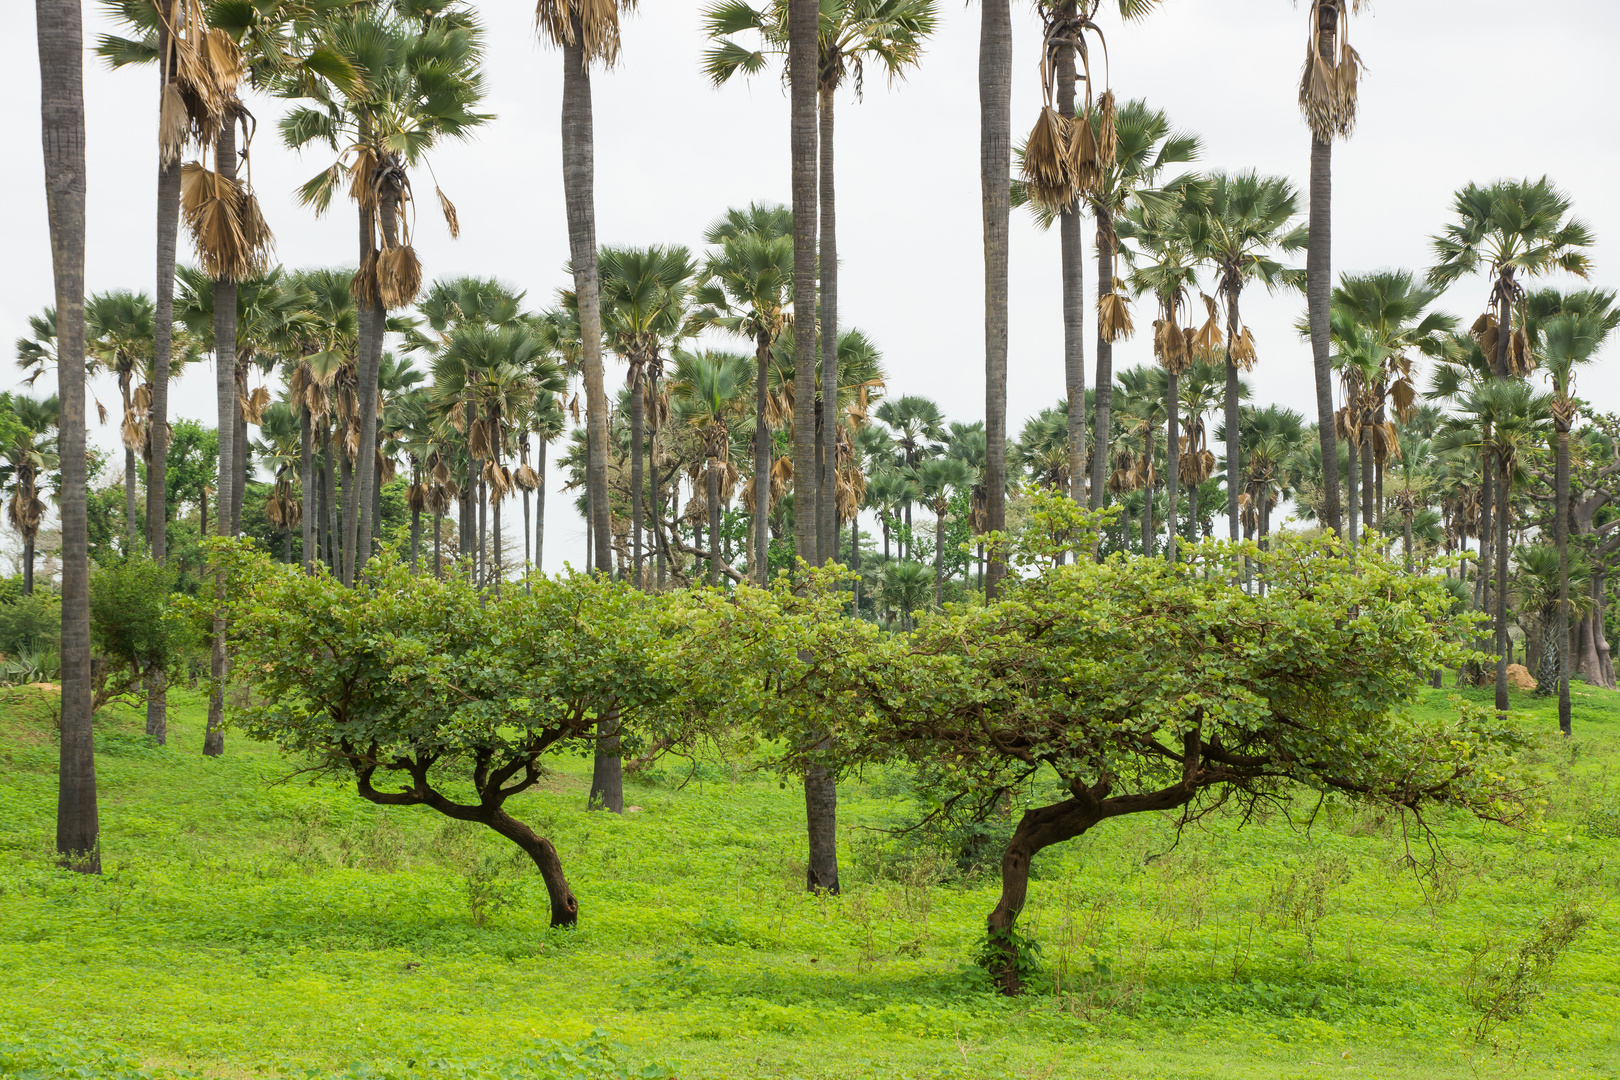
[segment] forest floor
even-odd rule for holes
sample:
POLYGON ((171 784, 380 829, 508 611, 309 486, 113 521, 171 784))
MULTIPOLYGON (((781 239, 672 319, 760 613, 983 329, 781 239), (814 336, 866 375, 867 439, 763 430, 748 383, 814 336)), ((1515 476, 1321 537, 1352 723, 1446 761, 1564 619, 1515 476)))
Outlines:
MULTIPOLYGON (((548 930, 545 889, 512 845, 424 809, 379 808, 233 732, 221 759, 202 758, 202 699, 176 691, 168 746, 151 745, 134 710, 113 707, 96 722, 105 873, 91 878, 52 869, 56 752, 48 693, 0 691, 0 1075, 74 1078, 275 1075, 401 1078, 1056 1078, 1620 1077, 1620 695, 1575 686, 1575 738, 1558 738, 1553 703, 1515 693, 1514 704, 1540 741, 1524 758, 1547 779, 1546 821, 1522 833, 1442 813, 1434 819, 1441 859, 1425 877, 1412 870, 1431 850, 1397 818, 1327 804, 1305 828, 1314 800, 1250 818, 1219 810, 1176 835, 1172 816, 1116 820, 1039 859, 1022 928, 1042 943, 1043 970, 1022 999, 996 997, 972 960, 997 893, 995 845, 1006 829, 897 837, 880 829, 916 820, 919 804, 901 773, 873 773, 840 786, 842 896, 805 895, 802 793, 719 753, 695 764, 673 757, 628 787, 625 817, 584 810, 590 762, 572 757, 508 809, 555 839, 582 910, 577 930, 548 930), (1591 920, 1549 966, 1540 943, 1573 903, 1591 920)), ((1444 708, 1453 691, 1434 691, 1422 707, 1444 708)))

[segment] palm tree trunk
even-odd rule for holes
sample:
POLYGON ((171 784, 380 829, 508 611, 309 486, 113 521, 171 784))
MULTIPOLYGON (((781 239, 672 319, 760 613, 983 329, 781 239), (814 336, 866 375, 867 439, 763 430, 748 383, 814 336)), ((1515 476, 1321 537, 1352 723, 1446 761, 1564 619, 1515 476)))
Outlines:
MULTIPOLYGON (((236 428, 238 413, 235 367, 237 336, 237 287, 234 281, 219 279, 214 282, 214 342, 218 419, 217 530, 222 535, 230 533, 230 510, 235 479, 236 428)), ((223 572, 214 574, 214 613, 210 671, 212 680, 203 751, 206 757, 223 754, 223 694, 229 666, 225 648, 226 627, 223 612, 226 584, 223 572)), ((215 150, 216 168, 222 177, 234 179, 236 174, 235 118, 231 115, 222 126, 215 150)))
POLYGON ((1555 485, 1556 513, 1554 533, 1559 557, 1559 592, 1556 643, 1558 672, 1559 722, 1561 733, 1567 737, 1572 734, 1572 727, 1569 682, 1569 642, 1570 634, 1568 534, 1570 485, 1569 450, 1569 422, 1560 417, 1555 419, 1556 444, 1555 485))
POLYGON ((934 569, 935 585, 935 608, 942 608, 943 568, 943 538, 944 530, 943 511, 936 511, 936 535, 934 569))
POLYGON ((838 395, 839 381, 837 348, 838 334, 838 281, 834 152, 834 88, 826 87, 820 95, 819 171, 820 289, 821 345, 821 423, 819 428, 820 466, 818 501, 819 520, 817 546, 822 562, 836 561, 838 556, 837 479, 838 395))
POLYGON ((855 617, 859 617, 860 611, 860 559, 858 517, 859 513, 858 509, 851 521, 851 566, 857 576, 852 582, 852 612, 855 617))
POLYGON ((812 566, 818 565, 818 478, 815 463, 815 400, 817 385, 814 358, 819 347, 815 314, 817 307, 817 97, 819 78, 819 0, 788 0, 789 68, 791 123, 791 165, 794 266, 793 280, 795 368, 795 404, 792 423, 792 447, 795 554, 812 566))
POLYGON ((1351 564, 1354 564, 1359 535, 1358 524, 1358 501, 1360 490, 1360 474, 1361 460, 1357 440, 1353 441, 1347 456, 1349 472, 1347 487, 1348 505, 1345 517, 1348 525, 1348 537, 1351 564))
MULTIPOLYGON (((126 523, 126 554, 132 556, 139 550, 141 535, 138 518, 136 491, 137 479, 136 456, 133 449, 125 447, 125 474, 124 478, 126 523)), ((125 410, 127 416, 130 411, 130 403, 126 399, 125 410)))
MULTIPOLYGON (((1086 484, 1086 454, 1084 334, 1084 290, 1083 285, 1084 255, 1080 210, 1073 205, 1059 215, 1061 294, 1063 323, 1065 392, 1068 409, 1067 422, 1070 497, 1078 503, 1084 499, 1086 484)), ((1056 103, 1058 111, 1066 118, 1075 116, 1076 78, 1075 48, 1064 44, 1058 49, 1056 57, 1056 103)), ((1072 16, 1075 12, 1074 0, 1064 0, 1060 13, 1072 16)))
POLYGON ((84 294, 86 178, 82 16, 78 0, 35 0, 41 84, 41 125, 58 331, 59 452, 61 467, 60 512, 62 532, 62 604, 59 780, 56 846, 61 864, 86 873, 100 872, 99 821, 91 717, 91 665, 89 631, 84 294))
MULTIPOLYGON (((1095 398, 1091 447, 1089 507, 1094 510, 1102 507, 1106 494, 1106 464, 1112 404, 1112 344, 1105 336, 1099 319, 1096 346, 1095 398)), ((1110 214, 1102 205, 1093 207, 1097 233, 1098 279, 1097 289, 1099 297, 1114 293, 1113 268, 1115 237, 1110 214)))
MULTIPOLYGON (((148 477, 147 482, 147 535, 151 557, 161 565, 167 562, 167 504, 168 396, 172 354, 174 282, 178 232, 181 163, 178 158, 165 164, 160 161, 157 189, 157 226, 153 372, 147 426, 148 477)), ((146 681, 147 697, 146 733, 160 745, 166 745, 166 676, 161 670, 150 673, 146 681)), ((159 56, 167 55, 168 31, 160 19, 159 56)), ((161 81, 166 83, 174 73, 162 72, 161 81)))
POLYGON ((337 486, 338 481, 336 457, 343 456, 328 422, 324 418, 320 428, 323 451, 323 512, 321 524, 325 535, 325 560, 329 569, 334 575, 341 576, 339 517, 340 498, 337 486))
POLYGON ((532 569, 532 564, 530 560, 532 534, 530 506, 530 492, 527 488, 523 490, 523 513, 524 517, 523 536, 523 546, 524 568, 525 591, 528 592, 528 582, 532 569))
POLYGON ((435 511, 434 518, 434 574, 436 579, 442 580, 443 576, 442 559, 442 548, 441 544, 443 516, 435 511))
POLYGON ((1364 440, 1360 450, 1361 460, 1361 473, 1363 489, 1361 495, 1361 507, 1363 534, 1370 537, 1373 533, 1376 525, 1375 510, 1376 497, 1375 480, 1375 460, 1371 444, 1372 440, 1369 438, 1364 440))
MULTIPOLYGON (((1331 144, 1318 139, 1313 132, 1311 139, 1310 170, 1310 199, 1306 274, 1308 315, 1315 381, 1318 421, 1317 428, 1323 464, 1326 525, 1336 533, 1343 533, 1340 502, 1333 392, 1329 314, 1332 281, 1331 268, 1331 237, 1332 153, 1331 144)), ((1333 48, 1328 35, 1322 35, 1320 47, 1325 53, 1333 48)), ((1332 5, 1323 5, 1334 20, 1338 16, 1332 5)))
POLYGON ((477 487, 477 546, 475 568, 475 579, 481 586, 489 583, 489 560, 487 547, 488 535, 488 494, 487 481, 480 476, 477 487))
POLYGON ((335 507, 337 515, 334 531, 334 551, 338 561, 333 569, 341 577, 344 571, 345 560, 347 553, 343 519, 347 514, 347 509, 352 503, 355 484, 353 465, 350 461, 343 445, 345 441, 341 433, 337 433, 334 440, 339 458, 339 477, 341 488, 336 492, 335 507))
MULTIPOLYGON (((411 499, 411 530, 410 534, 411 570, 413 576, 419 572, 422 526, 421 522, 423 502, 421 467, 413 464, 412 486, 416 497, 411 499)), ((525 520, 527 524, 527 494, 525 494, 525 520)))
POLYGON ((1188 522, 1188 528, 1192 543, 1197 541, 1200 524, 1198 512, 1198 505, 1199 485, 1195 483, 1189 483, 1188 488, 1189 509, 1188 522))
MULTIPOLYGON (((753 568, 760 586, 765 586, 769 580, 768 561, 769 542, 768 525, 770 501, 771 435, 766 419, 768 366, 771 341, 770 336, 761 330, 756 339, 756 413, 754 456, 754 518, 753 522, 754 548, 753 568)), ((718 508, 714 500, 718 496, 710 495, 710 510, 711 549, 718 552, 718 542, 715 538, 718 508)), ((711 565, 711 584, 713 584, 713 569, 711 565)))
POLYGON ((241 535, 241 512, 249 466, 247 436, 247 421, 241 414, 241 402, 247 398, 247 360, 238 357, 234 373, 234 386, 237 396, 237 413, 233 430, 234 449, 233 454, 234 475, 231 490, 231 502, 230 535, 241 535))
POLYGON ((1411 574, 1413 570, 1412 550, 1413 546, 1413 519, 1411 514, 1403 512, 1403 535, 1404 569, 1407 574, 1411 574))
POLYGON ((316 502, 312 434, 312 414, 306 402, 300 409, 300 474, 302 510, 301 533, 302 548, 301 553, 303 567, 306 573, 313 573, 315 556, 316 502))
POLYGON ((601 343, 601 324, 597 243, 594 210, 594 142, 591 79, 583 50, 584 35, 578 11, 571 15, 572 43, 565 41, 563 49, 564 74, 561 116, 563 171, 568 232, 581 337, 581 359, 587 399, 587 422, 590 434, 587 464, 587 490, 596 494, 588 503, 592 520, 594 566, 602 573, 610 572, 611 564, 607 462, 609 406, 605 390, 601 343))
POLYGON ((1499 473, 1497 514, 1496 563, 1497 584, 1494 613, 1496 636, 1496 683, 1495 704, 1498 711, 1504 718, 1509 706, 1506 670, 1508 662, 1509 643, 1506 612, 1506 598, 1508 575, 1508 555, 1511 519, 1510 508, 1510 462, 1505 455, 1499 454, 1499 473))
POLYGON ((1171 369, 1168 374, 1167 447, 1167 513, 1166 517, 1167 535, 1166 559, 1172 564, 1177 561, 1177 523, 1179 495, 1179 373, 1171 369))
MULTIPOLYGON (((712 455, 707 458, 706 469, 707 528, 709 535, 709 564, 707 574, 709 586, 716 585, 720 555, 719 542, 719 500, 718 471, 719 459, 712 455)), ((761 504, 756 501, 756 518, 762 518, 759 508, 761 504)))
MULTIPOLYGON (((986 458, 987 527, 992 531, 1005 530, 1008 303, 1008 260, 1010 220, 1011 125, 1010 96, 1012 37, 1009 0, 982 0, 978 77, 980 104, 980 152, 985 292, 986 458)), ((995 599, 1006 568, 1001 558, 993 553, 986 580, 986 600, 995 599)))
MULTIPOLYGON (((381 339, 382 327, 373 304, 358 303, 358 339, 355 365, 357 385, 356 396, 357 422, 359 426, 359 444, 355 455, 357 463, 365 462, 368 444, 374 448, 376 374, 370 365, 371 341, 381 339)), ((360 508, 365 496, 360 480, 367 470, 358 466, 353 474, 345 469, 342 499, 342 522, 340 575, 344 584, 352 586, 355 582, 359 547, 360 508)), ((357 209, 358 227, 359 264, 364 267, 373 250, 375 210, 362 207, 357 209)), ((369 126, 363 120, 362 139, 367 137, 369 126)))
POLYGON ((641 378, 634 379, 630 389, 631 407, 631 485, 632 535, 632 584, 638 589, 644 589, 643 570, 643 498, 644 484, 643 445, 645 426, 644 388, 641 378))
POLYGON ((1239 490, 1242 473, 1239 415, 1239 378, 1238 367, 1230 358, 1230 351, 1240 329, 1239 302, 1241 285, 1234 279, 1227 286, 1227 327, 1228 361, 1226 365, 1225 406, 1227 502, 1230 538, 1234 543, 1241 539, 1241 527, 1239 503, 1239 490))
POLYGON ((493 568, 490 579, 497 596, 504 581, 504 564, 502 550, 502 529, 500 492, 491 501, 491 507, 493 550, 493 568))
POLYGON ((543 437, 538 441, 537 454, 537 473, 540 481, 536 489, 536 519, 534 539, 534 565, 537 573, 544 573, 542 560, 546 491, 546 461, 548 440, 543 437))

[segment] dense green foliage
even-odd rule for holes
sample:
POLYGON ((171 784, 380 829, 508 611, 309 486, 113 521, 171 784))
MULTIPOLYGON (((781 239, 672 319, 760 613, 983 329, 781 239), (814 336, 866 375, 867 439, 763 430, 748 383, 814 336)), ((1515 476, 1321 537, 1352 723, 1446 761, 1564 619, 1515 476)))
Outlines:
MULTIPOLYGON (((601 1027, 629 1046, 624 1062, 671 1061, 686 1080, 767 1076, 960 1078, 1088 1075, 1255 1080, 1333 1074, 1403 1080, 1508 1075, 1608 1078, 1620 1050, 1612 1020, 1620 1000, 1620 784, 1620 695, 1576 687, 1576 739, 1565 743, 1544 700, 1514 695, 1536 740, 1524 759, 1550 781, 1546 825, 1517 833, 1444 810, 1433 819, 1445 860, 1422 880, 1405 860, 1428 855, 1389 814, 1328 805, 1305 830, 1314 798, 1261 809, 1246 823, 1230 808, 1206 816, 1176 839, 1170 819, 1138 814, 1039 855, 1024 929, 1042 944, 1043 977, 1022 1000, 998 998, 967 961, 997 890, 966 832, 878 833, 914 820, 927 801, 907 768, 872 767, 840 786, 844 896, 803 894, 803 799, 723 746, 628 779, 626 816, 584 812, 590 760, 562 755, 512 811, 551 830, 589 913, 576 931, 545 930, 547 897, 536 875, 494 834, 417 809, 370 806, 345 785, 288 776, 297 766, 270 747, 237 738, 223 759, 199 758, 205 699, 176 690, 168 748, 150 746, 137 711, 115 706, 97 718, 106 874, 90 880, 51 869, 48 838, 56 785, 49 713, 22 690, 0 700, 0 1063, 42 1071, 53 1053, 88 1077, 132 1075, 116 1063, 138 1059, 153 1076, 184 1068, 214 1075, 336 1073, 358 1064, 403 1077, 443 1059, 433 1076, 493 1076, 544 1037, 572 1045, 601 1027), (1570 902, 1584 906, 1593 920, 1538 981, 1545 995, 1475 1043, 1470 970, 1504 964, 1570 902)), ((1413 712, 1422 719, 1454 713, 1451 692, 1428 691, 1413 712)), ((990 821, 988 840, 1004 842, 1010 823, 990 821)))

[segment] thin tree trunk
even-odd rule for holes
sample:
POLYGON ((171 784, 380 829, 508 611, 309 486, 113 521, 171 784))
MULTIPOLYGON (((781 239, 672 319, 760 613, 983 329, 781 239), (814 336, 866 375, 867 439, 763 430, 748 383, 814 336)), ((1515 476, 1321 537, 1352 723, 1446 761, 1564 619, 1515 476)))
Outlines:
POLYGON ((125 493, 126 535, 125 552, 127 556, 132 556, 139 551, 142 531, 138 519, 136 490, 137 482, 136 456, 134 450, 126 447, 125 452, 125 474, 124 483, 125 493))
MULTIPOLYGON (((353 474, 345 470, 342 496, 341 579, 348 587, 354 584, 358 567, 361 506, 365 500, 364 481, 368 445, 374 449, 376 374, 370 363, 372 340, 380 341, 382 326, 374 305, 360 301, 357 305, 358 335, 355 366, 357 388, 355 402, 359 435, 353 474)), ((357 208, 359 265, 365 267, 374 250, 376 210, 361 206, 357 208)), ((361 140, 369 139, 369 124, 362 121, 361 140)), ((345 446, 345 463, 348 457, 345 446)))
POLYGON ((1172 564, 1177 562, 1179 493, 1179 373, 1173 369, 1167 372, 1168 394, 1167 429, 1167 513, 1166 517, 1167 535, 1166 559, 1172 564))
POLYGON ((523 536, 523 546, 524 568, 525 591, 528 592, 528 582, 532 569, 532 563, 530 559, 532 535, 532 524, 530 508, 530 491, 526 488, 523 492, 523 513, 524 517, 523 536))
POLYGON ((1510 505, 1510 464, 1505 455, 1499 454, 1499 470, 1496 551, 1497 590, 1494 598, 1495 606, 1496 648, 1497 653, 1495 702, 1498 712, 1505 717, 1509 704, 1506 670, 1509 660, 1509 643, 1506 610, 1506 598, 1508 575, 1508 558, 1511 520, 1510 505))
POLYGON ((443 518, 439 513, 434 513, 434 574, 436 579, 442 580, 443 576, 441 539, 443 518))
POLYGON ((1234 279, 1227 288, 1227 326, 1228 360, 1226 365, 1225 404, 1227 508, 1229 523, 1229 538, 1234 542, 1241 540, 1241 526, 1239 502, 1239 490, 1242 473, 1239 415, 1239 374, 1237 364, 1230 359, 1230 350, 1239 333, 1240 322, 1239 305, 1241 286, 1234 279))
POLYGON ((489 555, 487 547, 488 537, 488 493, 487 482, 480 476, 477 487, 477 547, 475 579, 480 585, 487 585, 489 580, 489 555))
POLYGON ((858 519, 859 513, 858 509, 851 521, 851 566, 857 576, 852 582, 853 615, 859 618, 860 610, 860 556, 858 519))
MULTIPOLYGON (((158 564, 167 564, 167 502, 168 402, 172 352, 174 279, 178 235, 181 164, 177 157, 166 164, 160 162, 157 189, 157 233, 153 371, 147 425, 147 530, 150 555, 158 564)), ((147 697, 146 733, 160 745, 166 744, 166 674, 160 670, 150 673, 146 681, 147 697)), ((159 26, 159 56, 167 55, 168 30, 159 26)), ((171 71, 161 72, 160 84, 166 84, 175 74, 171 71)))
MULTIPOLYGON (((235 480, 236 429, 238 412, 235 366, 237 338, 237 284, 231 280, 217 279, 214 283, 214 341, 218 419, 218 463, 216 502, 219 534, 230 534, 230 510, 235 480)), ((226 584, 222 570, 214 576, 214 614, 210 672, 212 680, 203 751, 207 757, 223 754, 223 729, 224 685, 229 671, 225 647, 226 627, 223 612, 226 584)), ((235 116, 222 125, 215 152, 217 170, 222 177, 234 180, 236 172, 235 116)))
MULTIPOLYGON (((1340 500, 1334 415, 1329 313, 1332 282, 1331 249, 1332 147, 1312 134, 1310 160, 1310 199, 1306 274, 1308 315, 1315 381, 1318 422, 1318 435, 1324 467, 1324 493, 1326 524, 1336 533, 1343 534, 1340 500)), ((1320 47, 1324 56, 1330 56, 1333 47, 1329 35, 1322 35, 1320 47)), ((1324 24, 1338 16, 1332 5, 1323 5, 1332 15, 1323 14, 1324 24)))
POLYGON ((819 174, 820 285, 822 422, 819 429, 821 470, 818 499, 819 522, 817 548, 823 563, 838 560, 837 470, 839 373, 837 352, 838 332, 838 280, 834 151, 834 89, 828 86, 820 95, 819 174))
MULTIPOLYGON (((1112 405, 1112 344, 1105 336, 1099 319, 1096 346, 1095 398, 1091 446, 1089 507, 1094 510, 1102 507, 1106 494, 1106 468, 1112 405)), ((1113 269, 1115 236, 1110 215, 1104 206, 1098 205, 1094 207, 1098 263, 1098 297, 1115 293, 1113 269)))
POLYGON ((315 557, 315 541, 317 518, 312 437, 312 414, 306 402, 300 409, 300 477, 302 510, 301 533, 302 548, 301 553, 303 567, 306 573, 313 573, 315 557))
POLYGON ((241 402, 247 398, 247 360, 238 357, 234 372, 234 383, 237 400, 236 404, 237 412, 233 429, 234 450, 233 455, 234 474, 232 480, 230 511, 230 535, 241 535, 241 514, 249 465, 247 434, 247 422, 241 413, 241 402))
POLYGON ((537 473, 540 481, 536 489, 536 520, 534 540, 534 565, 537 573, 544 573, 542 560, 546 493, 546 461, 548 440, 542 436, 537 445, 537 473))
POLYGON ((598 254, 594 208, 594 142, 591 79, 582 46, 584 35, 578 12, 571 15, 572 43, 565 41, 563 51, 564 69, 562 115, 563 180, 570 248, 581 337, 581 359, 587 399, 587 422, 590 433, 587 466, 587 489, 597 496, 588 502, 592 520, 594 566, 603 573, 611 572, 612 558, 607 488, 608 412, 601 347, 602 334, 599 291, 598 254))
MULTIPOLYGON (((1061 301, 1063 322, 1065 392, 1068 409, 1067 426, 1070 497, 1077 503, 1084 501, 1086 485, 1085 365, 1084 360, 1084 254, 1079 206, 1071 206, 1059 215, 1061 301)), ((1056 103, 1058 111, 1066 118, 1075 117, 1077 78, 1074 47, 1062 44, 1056 53, 1056 103)), ((1065 0, 1060 9, 1061 14, 1073 16, 1076 8, 1073 0, 1065 0)), ((1088 119, 1080 118, 1076 123, 1088 123, 1088 119)))
MULTIPOLYGON (((418 575, 420 562, 420 548, 422 533, 422 510, 424 498, 420 466, 413 465, 413 485, 415 497, 411 499, 411 530, 410 534, 411 570, 413 576, 418 575)), ((525 519, 527 523, 527 497, 525 493, 525 519)))
MULTIPOLYGON (((752 525, 754 536, 754 569, 758 584, 763 588, 769 581, 768 557, 769 547, 768 518, 770 507, 771 434, 766 420, 767 404, 767 380, 771 340, 768 334, 761 332, 756 341, 756 414, 754 457, 754 519, 752 525)), ((710 513, 711 549, 718 551, 715 523, 718 510, 713 500, 718 497, 711 494, 710 513)), ((713 584, 713 571, 711 566, 711 584, 713 584)))
POLYGON ((1555 492, 1556 501, 1555 540, 1559 556, 1559 593, 1556 643, 1558 672, 1559 722, 1561 732, 1567 737, 1572 734, 1572 725, 1569 683, 1569 640, 1570 634, 1568 534, 1570 485, 1569 450, 1569 422, 1561 417, 1555 417, 1556 441, 1555 492))
POLYGON ((78 0, 36 0, 36 25, 41 81, 41 127, 58 333, 58 442, 62 479, 59 498, 62 535, 61 709, 56 847, 61 864, 86 873, 100 872, 99 819, 91 717, 91 663, 89 634, 84 289, 86 175, 82 16, 78 0))
MULTIPOLYGON (((717 584, 717 578, 720 555, 719 538, 719 500, 718 471, 719 459, 712 455, 707 458, 706 467, 706 489, 709 541, 708 585, 712 587, 717 584)), ((756 501, 756 518, 764 519, 761 510, 762 503, 756 501)))
POLYGON ((1348 527, 1348 539, 1351 565, 1355 562, 1359 534, 1358 523, 1358 501, 1360 489, 1360 458, 1357 438, 1352 444, 1347 455, 1350 476, 1346 486, 1348 497, 1348 505, 1345 517, 1348 527))
POLYGON ((935 583, 935 608, 942 608, 943 569, 943 535, 944 529, 943 512, 936 511, 936 535, 934 569, 935 583))
POLYGON ((645 432, 645 413, 644 390, 641 379, 637 378, 630 387, 631 409, 631 485, 632 535, 632 582, 635 588, 644 590, 643 567, 643 494, 644 486, 643 443, 645 432))
POLYGON ((337 464, 334 459, 342 455, 328 422, 324 417, 320 429, 323 448, 323 508, 321 524, 325 538, 325 560, 330 571, 337 576, 341 575, 339 528, 338 522, 340 501, 337 489, 337 464))
POLYGON ((1373 535, 1376 523, 1375 511, 1376 496, 1375 479, 1376 465, 1370 438, 1364 440, 1360 450, 1362 483, 1361 504, 1363 534, 1367 536, 1373 535))
MULTIPOLYGON (((1008 253, 1010 221, 1011 124, 1010 97, 1012 38, 1009 0, 982 0, 978 77, 980 104, 980 151, 985 287, 986 466, 987 524, 990 531, 1005 530, 1008 303, 1008 253)), ((1006 568, 1000 556, 993 552, 986 580, 986 599, 995 599, 1006 568)))
POLYGON ((504 582, 504 563, 502 549, 501 493, 497 492, 496 497, 491 500, 492 536, 493 540, 493 569, 491 580, 497 596, 504 582))

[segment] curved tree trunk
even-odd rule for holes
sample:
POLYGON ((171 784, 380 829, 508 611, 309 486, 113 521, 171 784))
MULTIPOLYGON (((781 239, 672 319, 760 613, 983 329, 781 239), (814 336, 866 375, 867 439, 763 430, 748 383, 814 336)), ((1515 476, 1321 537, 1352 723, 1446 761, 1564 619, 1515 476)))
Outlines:
POLYGON ((579 905, 564 875, 556 848, 548 839, 540 836, 525 824, 513 818, 503 810, 496 810, 489 824, 492 829, 520 846, 536 865, 547 888, 550 907, 550 926, 555 927, 574 926, 578 920, 579 905))
POLYGON ((792 447, 795 554, 812 566, 818 565, 818 480, 815 462, 815 416, 817 332, 817 118, 819 0, 788 0, 789 68, 791 115, 791 163, 794 266, 793 281, 795 368, 795 404, 792 423, 792 447))
POLYGON ((819 144, 820 165, 819 189, 821 353, 821 378, 822 422, 820 426, 820 463, 817 548, 822 564, 838 559, 837 473, 838 413, 838 280, 834 151, 834 93, 831 87, 821 93, 819 144))
POLYGON ((1026 903, 1031 861, 1040 850, 1079 836, 1102 819, 1094 813, 1088 813, 1076 799, 1069 799, 1057 804, 1029 809, 1024 812, 1004 853, 1001 864, 1002 889, 997 904, 987 918, 987 935, 991 948, 1000 952, 1001 958, 992 971, 1004 995, 1013 996, 1022 993, 1023 988, 1018 970, 1014 929, 1016 921, 1026 903))
MULTIPOLYGON (((213 285, 214 344, 218 419, 218 467, 216 492, 217 532, 222 535, 230 534, 230 510, 235 482, 236 427, 239 413, 236 383, 237 287, 233 281, 218 278, 213 285)), ((212 680, 203 752, 207 756, 219 756, 224 750, 223 729, 224 685, 229 671, 225 645, 226 627, 223 613, 226 585, 224 572, 216 572, 214 583, 214 614, 210 672, 212 680)), ((222 177, 235 179, 237 159, 234 116, 224 122, 215 148, 216 168, 222 177)))
MULTIPOLYGON (((985 287, 986 466, 987 526, 992 532, 1005 529, 1008 302, 1008 252, 1009 248, 1011 144, 1010 90, 1012 54, 1012 38, 1009 0, 982 0, 978 77, 980 105, 980 151, 985 287)), ((986 579, 986 600, 994 600, 1007 569, 1000 554, 993 551, 986 579)))
POLYGON ((86 175, 82 16, 78 0, 36 0, 36 24, 41 84, 41 127, 58 333, 59 452, 61 464, 62 594, 60 750, 56 845, 61 864, 83 872, 100 872, 99 821, 92 732, 91 667, 89 631, 84 294, 86 175))
MULTIPOLYGON (((1099 318, 1096 346, 1096 369, 1091 448, 1089 509, 1101 509, 1106 495, 1106 472, 1112 405, 1112 343, 1104 336, 1099 318)), ((1100 296, 1114 293, 1113 266, 1115 241, 1111 219, 1105 207, 1098 205, 1093 208, 1097 233, 1098 279, 1097 290, 1100 296)))
POLYGON ((607 434, 608 405, 601 352, 601 326, 598 261, 594 207, 594 143, 591 81, 582 47, 583 33, 578 13, 571 15, 573 43, 563 43, 564 82, 561 116, 564 189, 571 256, 581 336, 581 359, 587 399, 587 422, 590 433, 587 467, 587 489, 596 495, 588 501, 593 537, 593 564, 599 572, 609 573, 612 563, 608 497, 607 434))

